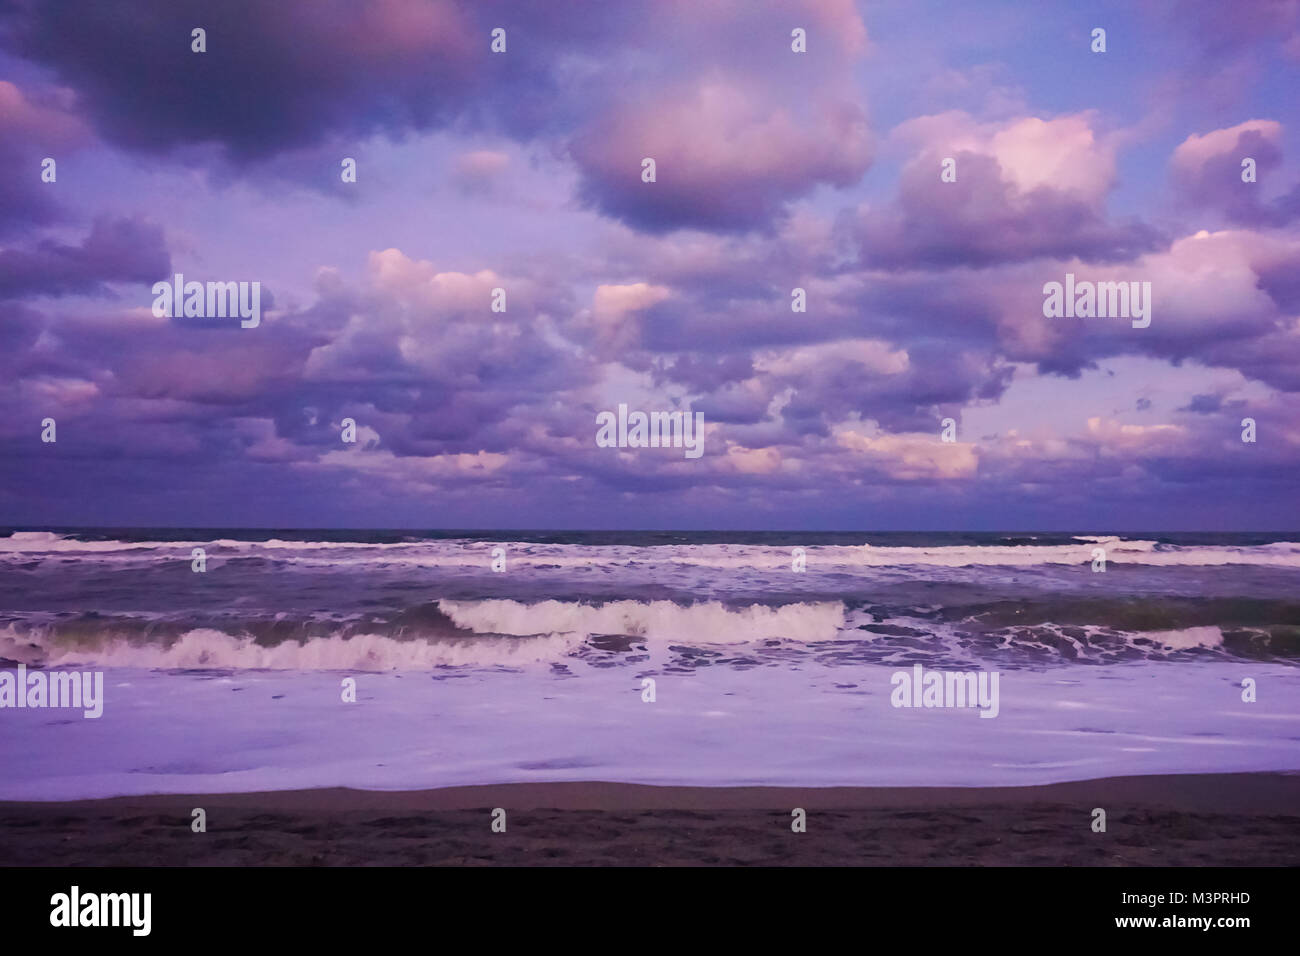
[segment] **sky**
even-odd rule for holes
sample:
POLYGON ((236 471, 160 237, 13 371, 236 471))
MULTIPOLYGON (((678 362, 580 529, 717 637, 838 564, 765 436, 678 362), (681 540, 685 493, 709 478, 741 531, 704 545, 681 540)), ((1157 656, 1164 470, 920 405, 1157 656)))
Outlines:
POLYGON ((1300 0, 991 3, 818 0, 139 2, 0 0, 0 524, 25 526, 965 530, 1292 530, 1300 528, 1300 0), (181 273, 186 281, 259 283, 261 322, 156 315, 154 284, 181 273), (704 452, 597 444, 597 417, 618 409, 703 414, 704 452), (1150 320, 1044 315, 1044 286, 1076 280, 1150 284, 1150 320))

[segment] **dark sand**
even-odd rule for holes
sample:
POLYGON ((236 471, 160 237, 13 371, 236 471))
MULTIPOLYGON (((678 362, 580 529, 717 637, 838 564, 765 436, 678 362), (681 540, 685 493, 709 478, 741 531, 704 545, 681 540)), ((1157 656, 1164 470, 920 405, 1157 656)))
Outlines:
POLYGON ((129 797, 61 803, 0 803, 0 866, 412 865, 869 865, 1300 866, 1300 774, 1249 774, 1129 777, 1021 788, 903 788, 663 787, 605 783, 531 783, 394 792, 335 789, 218 795, 129 797), (808 811, 807 833, 792 833, 790 810, 798 806, 808 811), (491 832, 490 809, 507 810, 507 833, 491 832), (191 809, 207 811, 207 833, 191 833, 191 809), (1107 810, 1107 833, 1093 833, 1092 808, 1107 810))

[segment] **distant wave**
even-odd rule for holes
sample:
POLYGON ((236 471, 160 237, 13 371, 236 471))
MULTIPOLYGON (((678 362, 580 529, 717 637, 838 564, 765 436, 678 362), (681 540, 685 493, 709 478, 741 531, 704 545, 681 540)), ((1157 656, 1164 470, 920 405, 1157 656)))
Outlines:
MULTIPOLYGON (((450 539, 376 543, 280 540, 255 541, 230 539, 171 541, 84 540, 49 532, 16 532, 0 540, 0 561, 87 556, 109 561, 187 560, 193 547, 203 547, 212 560, 255 557, 271 561, 322 566, 376 563, 417 567, 483 568, 491 559, 492 548, 504 546, 514 567, 670 566, 771 570, 790 565, 790 548, 755 544, 585 545, 450 539)), ((1092 561, 1094 548, 1104 548, 1108 564, 1154 566, 1211 566, 1244 565, 1300 569, 1300 542, 1286 541, 1255 545, 1167 544, 1118 536, 1076 536, 1071 543, 1032 543, 928 546, 812 545, 805 548, 809 572, 828 570, 849 572, 861 568, 1081 565, 1092 561)))

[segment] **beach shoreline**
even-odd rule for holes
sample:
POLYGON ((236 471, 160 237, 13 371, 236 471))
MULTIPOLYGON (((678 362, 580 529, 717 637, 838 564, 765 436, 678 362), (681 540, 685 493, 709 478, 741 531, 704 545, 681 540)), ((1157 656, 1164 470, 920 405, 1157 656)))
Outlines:
POLYGON ((683 787, 594 782, 516 783, 403 791, 328 789, 225 794, 132 796, 78 801, 0 803, 0 866, 544 865, 1197 866, 1300 866, 1300 772, 1131 776, 1022 787, 683 787), (506 832, 492 832, 492 810, 506 810, 506 832), (791 831, 795 807, 807 812, 806 832, 791 831), (1093 832, 1094 809, 1107 811, 1107 832, 1093 832), (190 829, 195 807, 205 811, 207 832, 190 829))

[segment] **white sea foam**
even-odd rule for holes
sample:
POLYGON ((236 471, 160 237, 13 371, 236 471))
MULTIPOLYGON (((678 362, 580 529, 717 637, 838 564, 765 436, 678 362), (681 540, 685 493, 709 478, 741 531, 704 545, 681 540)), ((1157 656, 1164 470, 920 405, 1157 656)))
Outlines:
POLYGON ((655 704, 643 702, 640 685, 621 669, 576 665, 561 682, 543 669, 520 672, 481 671, 451 680, 395 674, 359 675, 357 703, 342 703, 337 673, 265 671, 218 677, 121 668, 105 673, 106 719, 99 721, 53 721, 40 709, 8 710, 0 740, 0 800, 64 800, 141 793, 249 792, 324 787, 400 789, 528 781, 595 780, 653 784, 720 786, 1017 786, 1125 775, 1299 770, 1300 671, 1289 665, 1257 663, 1249 673, 1272 691, 1255 704, 1234 704, 1241 668, 1221 661, 1170 668, 1157 664, 1082 668, 1067 682, 1056 672, 1004 672, 999 717, 988 721, 965 709, 896 709, 890 705, 892 666, 861 666, 848 681, 843 669, 810 664, 755 673, 712 667, 688 674, 652 671, 659 685, 655 704))
POLYGON ((1142 632, 1137 636, 1155 641, 1165 646, 1180 650, 1196 647, 1221 647, 1223 643, 1223 634, 1221 628, 1214 626, 1201 626, 1177 630, 1142 632))
POLYGON ((616 601, 598 605, 572 602, 550 601, 527 603, 512 600, 442 601, 438 607, 459 626, 479 632, 518 635, 561 633, 632 635, 654 642, 678 641, 694 644, 735 644, 778 638, 809 642, 834 640, 844 623, 845 607, 841 602, 796 603, 772 607, 757 604, 741 608, 728 607, 718 602, 683 605, 668 601, 616 601))

